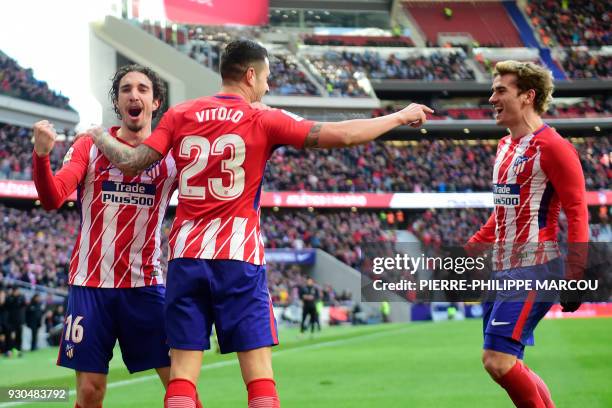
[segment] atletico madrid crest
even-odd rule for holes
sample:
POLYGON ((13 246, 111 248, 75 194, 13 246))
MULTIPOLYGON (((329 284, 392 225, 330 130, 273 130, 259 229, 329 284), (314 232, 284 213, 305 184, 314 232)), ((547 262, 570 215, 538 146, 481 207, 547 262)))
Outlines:
POLYGON ((74 356, 74 345, 70 344, 67 344, 65 349, 66 355, 69 359, 72 359, 74 356))
POLYGON ((525 156, 521 156, 516 159, 513 165, 513 171, 515 175, 517 175, 524 171, 526 164, 529 159, 529 157, 525 156))

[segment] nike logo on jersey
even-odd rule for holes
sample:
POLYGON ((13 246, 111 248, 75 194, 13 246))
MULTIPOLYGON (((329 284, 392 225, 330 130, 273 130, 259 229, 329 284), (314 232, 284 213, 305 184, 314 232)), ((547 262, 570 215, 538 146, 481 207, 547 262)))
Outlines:
POLYGON ((510 322, 496 321, 494 318, 491 322, 492 327, 493 326, 497 326, 508 325, 510 324, 510 322))

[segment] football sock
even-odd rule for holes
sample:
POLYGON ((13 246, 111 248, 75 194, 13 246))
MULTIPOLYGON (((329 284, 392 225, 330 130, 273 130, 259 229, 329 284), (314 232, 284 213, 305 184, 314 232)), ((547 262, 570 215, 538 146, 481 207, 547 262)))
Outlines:
POLYGON ((280 408, 280 401, 277 394, 274 380, 269 378, 261 378, 249 382, 247 386, 248 394, 248 408, 280 408))
POLYGON ((545 404, 546 408, 555 408, 554 401, 553 403, 552 397, 548 388, 545 382, 533 371, 529 367, 523 363, 524 367, 528 372, 531 376, 533 381, 535 382, 538 389, 538 392, 545 404))
POLYGON ((538 391, 538 387, 529 372, 518 359, 514 366, 504 376, 496 381, 505 389, 517 408, 547 408, 538 391))
POLYGON ((190 380, 179 378, 177 378, 170 381, 168 385, 164 400, 164 408, 198 408, 198 403, 197 394, 195 385, 190 380))

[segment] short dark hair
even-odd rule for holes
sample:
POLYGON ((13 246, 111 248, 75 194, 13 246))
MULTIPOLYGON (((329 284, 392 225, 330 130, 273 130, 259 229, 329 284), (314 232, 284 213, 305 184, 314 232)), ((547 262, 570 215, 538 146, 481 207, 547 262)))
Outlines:
POLYGON ((119 87, 121 79, 127 74, 131 72, 138 72, 147 76, 152 83, 153 89, 153 96, 154 100, 159 100, 159 108, 154 111, 152 116, 155 118, 159 115, 162 110, 162 106, 166 98, 167 89, 164 82, 155 71, 147 67, 136 64, 128 64, 130 65, 125 65, 119 68, 112 79, 112 86, 109 92, 114 111, 119 119, 121 119, 121 115, 117 105, 119 92, 119 87))
POLYGON ((268 56, 267 49, 254 41, 242 38, 233 41, 228 44, 224 50, 220 62, 220 71, 223 82, 227 81, 238 82, 246 72, 250 65, 255 62, 263 62, 268 56))

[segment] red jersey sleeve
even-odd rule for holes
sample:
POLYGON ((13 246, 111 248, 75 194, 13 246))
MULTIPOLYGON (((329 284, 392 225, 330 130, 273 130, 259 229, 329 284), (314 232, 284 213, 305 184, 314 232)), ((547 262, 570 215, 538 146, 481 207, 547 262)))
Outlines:
POLYGON ((568 223, 568 242, 588 242, 588 213, 585 181, 578 154, 570 142, 560 137, 544 147, 541 158, 541 165, 544 172, 550 181, 559 198, 562 207, 566 215, 568 223))
POLYGON ((156 128, 148 138, 143 143, 164 156, 168 153, 172 146, 174 132, 175 132, 175 109, 169 109, 163 116, 156 128))
POLYGON ((306 120, 290 112, 280 109, 275 109, 268 111, 262 111, 262 123, 265 131, 269 139, 270 145, 290 145, 299 148, 303 148, 306 137, 314 124, 313 121, 306 120))
POLYGON ((495 232, 496 228, 496 224, 495 213, 493 212, 485 224, 470 238, 468 242, 469 244, 482 243, 494 243, 496 238, 495 232))
POLYGON ((74 143, 67 152, 65 156, 62 168, 54 176, 51 169, 49 156, 40 157, 33 151, 33 179, 43 208, 47 210, 55 209, 59 208, 76 188, 85 178, 89 161, 89 149, 93 143, 92 139, 86 137, 82 137, 74 143))

